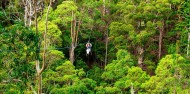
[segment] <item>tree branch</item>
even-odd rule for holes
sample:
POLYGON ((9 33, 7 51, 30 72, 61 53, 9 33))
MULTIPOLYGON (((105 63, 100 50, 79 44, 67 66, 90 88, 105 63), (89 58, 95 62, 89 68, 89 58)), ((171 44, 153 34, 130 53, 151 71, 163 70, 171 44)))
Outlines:
POLYGON ((50 5, 49 3, 48 9, 46 15, 46 23, 45 21, 46 26, 44 34, 44 43, 43 56, 43 62, 42 67, 40 71, 41 74, 42 72, 43 71, 45 67, 46 57, 46 43, 47 45, 46 41, 47 43, 46 39, 47 33, 48 29, 47 31, 48 27, 48 17, 49 11, 51 6, 52 0, 50 0, 50 5))

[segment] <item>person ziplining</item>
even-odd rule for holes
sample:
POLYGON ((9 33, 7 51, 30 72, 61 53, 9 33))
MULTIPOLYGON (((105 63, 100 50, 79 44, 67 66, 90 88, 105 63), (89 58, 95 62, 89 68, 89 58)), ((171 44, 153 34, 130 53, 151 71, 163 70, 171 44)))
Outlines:
POLYGON ((88 41, 86 45, 86 55, 90 55, 88 54, 92 52, 91 51, 92 44, 88 41))

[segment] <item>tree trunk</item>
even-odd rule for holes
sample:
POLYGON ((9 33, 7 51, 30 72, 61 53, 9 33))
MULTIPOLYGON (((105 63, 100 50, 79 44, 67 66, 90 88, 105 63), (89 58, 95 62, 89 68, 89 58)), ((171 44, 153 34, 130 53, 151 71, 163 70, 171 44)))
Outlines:
POLYGON ((163 37, 164 27, 160 27, 160 31, 159 40, 159 48, 158 57, 160 60, 162 53, 162 41, 163 37))
POLYGON ((38 73, 38 94, 42 94, 42 77, 41 73, 38 73))
POLYGON ((105 67, 107 64, 107 59, 108 47, 108 30, 106 30, 106 46, 105 59, 105 67))
POLYGON ((142 67, 143 63, 143 57, 144 49, 142 47, 138 47, 137 49, 138 53, 138 63, 139 67, 141 67, 142 69, 143 65, 142 67))
POLYGON ((69 54, 70 58, 69 58, 71 63, 73 64, 74 62, 74 58, 76 57, 74 57, 75 43, 75 27, 74 14, 72 10, 72 14, 71 27, 71 36, 72 40, 70 49, 69 50, 69 54))
POLYGON ((105 4, 105 0, 103 0, 103 16, 105 16, 106 8, 105 4))
POLYGON ((75 60, 75 53, 74 53, 76 46, 77 48, 78 34, 80 30, 81 21, 78 21, 77 23, 77 19, 75 14, 72 10, 72 16, 71 25, 71 29, 70 27, 71 31, 71 40, 72 38, 71 46, 69 50, 70 63, 71 62, 73 64, 75 60))
MULTIPOLYGON (((40 68, 40 63, 38 59, 36 62, 36 68, 37 74, 38 78, 37 76, 38 84, 38 94, 42 94, 42 72, 43 72, 45 68, 46 58, 46 50, 47 46, 46 48, 47 43, 46 40, 47 42, 46 37, 48 29, 48 16, 51 4, 52 1, 50 0, 50 5, 49 3, 48 9, 46 15, 45 27, 44 38, 44 42, 43 55, 42 59, 43 58, 42 64, 42 68, 40 68)), ((37 20, 36 22, 36 32, 38 31, 37 28, 38 30, 37 25, 37 20)), ((38 20, 36 18, 34 19, 38 20)))
POLYGON ((28 26, 31 26, 32 22, 32 17, 34 10, 33 12, 32 6, 32 2, 33 1, 29 0, 29 10, 30 8, 29 13, 29 18, 28 19, 29 23, 28 21, 28 26))
POLYGON ((189 52, 190 44, 190 33, 188 33, 188 39, 187 52, 187 56, 189 56, 189 52))
POLYGON ((28 12, 28 6, 27 8, 28 5, 27 0, 26 0, 24 4, 25 6, 25 13, 24 18, 25 26, 27 26, 27 22, 28 12))
POLYGON ((143 60, 143 56, 141 54, 138 58, 138 64, 142 69, 143 60))
POLYGON ((133 83, 131 83, 131 94, 134 94, 135 91, 134 90, 133 83))
MULTIPOLYGON (((23 0, 25 7, 25 13, 24 18, 25 26, 31 26, 32 22, 32 17, 35 12, 35 9, 32 7, 34 7, 33 3, 35 3, 31 0, 23 0)), ((34 0, 34 1, 35 1, 36 0, 34 0)), ((36 9, 36 6, 35 7, 36 9)))
MULTIPOLYGON (((106 49, 105 49, 106 51, 105 51, 105 66, 107 65, 107 53, 108 51, 107 50, 108 50, 108 30, 107 29, 108 26, 107 26, 107 23, 106 23, 106 27, 105 27, 106 28, 106 32, 105 31, 106 39, 105 39, 105 43, 106 44, 105 47, 106 49)), ((106 6, 105 6, 105 0, 103 0, 103 16, 105 16, 106 15, 106 6)), ((105 21, 106 22, 106 21, 105 21)))
POLYGON ((74 51, 75 49, 75 43, 72 43, 71 46, 69 54, 70 52, 70 61, 73 65, 75 57, 74 51))
POLYGON ((39 11, 43 9, 42 7, 43 7, 42 3, 43 5, 42 1, 38 0, 22 0, 22 1, 24 4, 24 12, 25 12, 24 16, 24 20, 25 26, 31 26, 32 24, 32 23, 33 20, 31 19, 35 18, 34 14, 38 11, 39 11))
POLYGON ((37 73, 38 87, 38 94, 42 94, 42 78, 41 74, 43 70, 41 69, 40 68, 40 64, 38 60, 36 62, 36 69, 37 73))

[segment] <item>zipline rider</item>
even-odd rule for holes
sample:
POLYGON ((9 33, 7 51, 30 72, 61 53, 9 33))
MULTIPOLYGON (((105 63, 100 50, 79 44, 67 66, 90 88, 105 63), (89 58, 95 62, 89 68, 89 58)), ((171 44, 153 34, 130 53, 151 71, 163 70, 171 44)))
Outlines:
POLYGON ((88 41, 86 45, 86 53, 88 56, 91 51, 92 44, 88 41))

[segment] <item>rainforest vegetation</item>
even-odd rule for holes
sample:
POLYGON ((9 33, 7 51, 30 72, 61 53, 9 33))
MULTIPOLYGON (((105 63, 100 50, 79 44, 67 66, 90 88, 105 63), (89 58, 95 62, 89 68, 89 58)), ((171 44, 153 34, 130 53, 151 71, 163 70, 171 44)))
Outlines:
POLYGON ((0 94, 190 94, 190 9, 190 0, 0 0, 0 94), (92 44, 91 50, 89 54, 86 53, 86 44, 88 41, 92 44))

